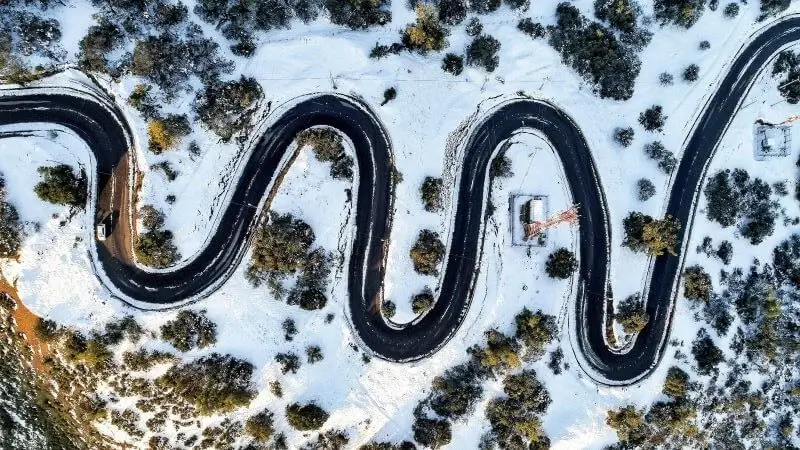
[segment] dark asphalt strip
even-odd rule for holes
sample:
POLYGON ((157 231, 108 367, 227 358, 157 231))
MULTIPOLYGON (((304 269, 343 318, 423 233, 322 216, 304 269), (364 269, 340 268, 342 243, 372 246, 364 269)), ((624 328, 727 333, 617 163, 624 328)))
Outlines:
MULTIPOLYGON (((580 270, 575 312, 575 341, 591 376, 600 382, 619 384, 631 383, 650 373, 662 356, 669 333, 676 280, 682 265, 682 257, 658 257, 654 261, 646 305, 652 321, 624 355, 609 349, 605 342, 604 304, 608 272, 610 231, 605 198, 590 150, 577 125, 559 108, 538 100, 514 100, 495 109, 474 128, 465 147, 449 253, 435 307, 418 321, 398 328, 389 326, 372 306, 382 294, 386 258, 384 242, 389 242, 393 208, 393 165, 391 144, 378 118, 351 98, 324 94, 304 100, 287 110, 267 129, 244 164, 230 201, 220 218, 217 232, 188 264, 168 272, 146 272, 114 259, 100 244, 96 246, 100 263, 115 292, 130 300, 160 309, 209 295, 230 277, 246 254, 259 211, 246 205, 260 204, 271 183, 282 168, 281 163, 297 132, 313 126, 332 126, 348 136, 354 145, 359 174, 354 240, 348 271, 348 289, 352 325, 362 343, 378 356, 392 361, 412 361, 431 355, 449 341, 463 321, 472 299, 483 242, 488 167, 494 150, 522 128, 536 129, 550 141, 560 158, 575 202, 580 203, 580 270)), ((697 122, 675 174, 666 212, 685 224, 692 220, 697 193, 715 149, 756 75, 782 46, 800 40, 800 18, 789 18, 770 26, 741 51, 697 122)), ((66 126, 85 140, 97 159, 98 193, 109 180, 102 174, 111 172, 130 147, 122 115, 93 100, 66 95, 20 91, 17 96, 0 95, 0 125, 41 122, 66 126)), ((680 234, 688 240, 688 225, 680 234)))

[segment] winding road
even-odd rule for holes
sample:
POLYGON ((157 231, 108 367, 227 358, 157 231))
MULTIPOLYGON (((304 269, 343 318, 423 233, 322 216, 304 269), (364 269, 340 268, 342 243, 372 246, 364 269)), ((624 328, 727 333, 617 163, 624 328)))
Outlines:
MULTIPOLYGON (((511 100, 496 108, 472 130, 464 149, 448 257, 434 308, 412 324, 398 327, 387 323, 374 306, 381 298, 393 213, 393 152, 387 133, 376 116, 356 100, 338 95, 320 95, 304 99, 280 115, 266 130, 244 164, 225 210, 220 215, 217 231, 189 263, 170 271, 146 272, 133 265, 130 246, 132 184, 131 134, 122 113, 107 99, 21 88, 0 91, 0 124, 50 123, 69 128, 86 141, 94 156, 96 220, 110 213, 119 215, 107 243, 94 242, 103 281, 113 293, 134 306, 161 309, 205 297, 222 285, 233 273, 248 251, 253 229, 264 209, 245 205, 261 205, 283 168, 296 133, 313 126, 332 126, 348 136, 354 145, 359 174, 354 240, 348 270, 348 287, 351 324, 362 343, 378 356, 391 361, 411 361, 423 358, 442 348, 462 324, 471 302, 482 252, 488 182, 487 172, 494 150, 522 128, 536 129, 550 141, 560 158, 575 202, 580 204, 580 262, 578 288, 572 328, 584 370, 599 383, 628 385, 648 375, 660 362, 669 333, 678 277, 683 263, 682 256, 656 257, 652 265, 646 304, 651 321, 624 353, 609 347, 605 339, 605 300, 609 277, 610 227, 605 198, 592 154, 578 126, 559 108, 543 101, 528 99, 511 100)), ((714 95, 710 97, 685 146, 665 211, 685 224, 679 237, 687 243, 701 183, 716 147, 757 75, 781 48, 800 39, 800 18, 792 17, 777 22, 762 30, 737 55, 714 95)))

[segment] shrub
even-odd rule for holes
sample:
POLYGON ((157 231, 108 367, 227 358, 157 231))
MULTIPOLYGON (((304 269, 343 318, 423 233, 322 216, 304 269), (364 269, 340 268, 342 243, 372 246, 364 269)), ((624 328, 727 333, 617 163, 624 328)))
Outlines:
POLYGON ((284 337, 286 341, 293 341, 294 336, 298 334, 298 330, 296 324, 294 320, 290 318, 286 318, 282 323, 282 329, 284 332, 284 337))
POLYGON ((395 303, 390 300, 384 299, 381 303, 381 312, 385 318, 390 319, 396 314, 396 307, 395 303))
POLYGON ((786 74, 784 78, 780 79, 778 88, 780 95, 786 99, 788 103, 793 104, 800 102, 800 53, 796 53, 790 50, 787 50, 780 53, 773 66, 772 73, 773 76, 786 74))
POLYGON ((127 315, 118 320, 106 323, 103 333, 96 336, 101 342, 107 345, 116 345, 122 342, 125 338, 129 339, 132 343, 137 343, 144 333, 144 329, 136 321, 133 316, 127 315))
POLYGON ((447 53, 443 59, 441 68, 446 72, 450 73, 455 76, 460 75, 463 71, 464 64, 463 57, 453 53, 447 53))
POLYGON ((334 24, 343 25, 355 30, 360 29, 365 29, 371 26, 378 25, 384 25, 391 20, 391 13, 385 9, 389 8, 389 3, 382 0, 325 0, 325 6, 328 10, 331 20, 334 24))
POLYGON ((444 420, 432 419, 421 417, 417 417, 412 427, 415 441, 427 447, 437 449, 450 443, 452 438, 451 424, 444 420))
POLYGON ((22 227, 18 213, 13 204, 6 202, 5 183, 2 173, 0 176, 0 258, 12 258, 18 256, 22 242, 22 227))
POLYGON ((696 81, 699 77, 699 66, 696 64, 692 64, 687 66, 683 72, 683 78, 685 81, 692 82, 696 81))
POLYGON ((298 403, 292 403, 286 407, 286 416, 289 423, 293 428, 299 431, 305 431, 316 430, 322 427, 329 417, 329 414, 323 409, 313 403, 302 405, 298 403))
POLYGON ((445 247, 439 238, 439 234, 427 229, 420 232, 416 241, 410 252, 410 256, 416 272, 425 275, 439 276, 438 267, 444 257, 445 247))
POLYGON ((475 367, 470 364, 461 364, 448 369, 441 375, 435 377, 432 383, 432 389, 429 399, 429 404, 432 410, 441 417, 452 420, 463 418, 472 412, 483 391, 482 381, 475 367))
POLYGON ((50 167, 39 167, 37 171, 43 179, 34 187, 34 191, 41 200, 58 205, 64 205, 79 208, 85 207, 87 196, 87 182, 85 172, 81 171, 79 176, 75 175, 71 166, 64 164, 50 167))
POLYGON ((275 213, 270 213, 270 219, 261 229, 257 230, 252 246, 252 259, 248 271, 248 277, 253 285, 258 285, 272 275, 282 276, 292 274, 304 268, 308 260, 307 256, 315 237, 313 231, 309 225, 289 214, 280 215, 275 213))
POLYGON ((167 388, 184 400, 194 405, 201 414, 206 415, 221 412, 228 412, 238 407, 249 404, 256 394, 251 388, 251 379, 254 367, 248 362, 231 356, 212 353, 189 363, 173 366, 163 375, 157 379, 157 384, 161 387, 167 388))
POLYGON ((739 13, 740 8, 738 4, 731 2, 733 3, 728 3, 725 7, 723 11, 723 15, 727 18, 731 19, 736 17, 739 13))
POLYGON ((638 200, 642 201, 646 201, 650 199, 656 193, 656 189, 654 184, 648 179, 643 178, 637 181, 638 200))
POLYGON ((216 324, 210 320, 205 315, 205 311, 196 312, 191 310, 181 310, 174 320, 169 321, 161 326, 161 333, 162 339, 169 343, 178 350, 185 352, 197 348, 205 348, 216 344, 216 324))
POLYGON ((624 147, 629 147, 634 139, 634 131, 632 127, 620 128, 622 127, 617 127, 614 131, 613 137, 615 142, 619 144, 624 147))
POLYGON ((791 3, 791 0, 761 0, 761 7, 760 9, 762 13, 758 20, 762 20, 767 17, 776 15, 785 10, 788 9, 791 3))
POLYGON ((426 177, 423 182, 420 189, 420 194, 426 211, 433 212, 441 210, 442 206, 442 200, 443 180, 440 178, 426 177))
POLYGON ((718 172, 711 176, 704 190, 708 204, 706 212, 709 220, 717 222, 725 228, 740 222, 740 232, 754 245, 763 241, 765 237, 773 233, 779 207, 779 203, 771 200, 772 188, 762 180, 758 178, 751 180, 747 172, 742 169, 736 169, 732 172, 728 170, 718 172))
POLYGON ((45 342, 52 342, 58 335, 59 329, 57 323, 52 320, 47 319, 43 319, 38 317, 34 326, 34 332, 37 338, 45 342))
POLYGON ((481 34, 483 30, 483 26, 480 21, 477 17, 473 17, 467 24, 465 30, 468 36, 473 37, 477 36, 481 34))
POLYGON ((677 367, 672 366, 668 371, 662 392, 670 397, 674 399, 680 399, 685 397, 686 395, 689 383, 689 375, 684 371, 677 367))
POLYGON ((122 360, 129 370, 134 371, 145 371, 150 369, 157 364, 162 364, 171 362, 175 359, 174 356, 168 353, 157 351, 149 351, 145 349, 138 349, 134 351, 127 351, 122 354, 122 360))
POLYGON ((633 94, 635 80, 640 71, 641 63, 636 54, 633 45, 627 45, 618 40, 613 32, 599 23, 587 20, 576 7, 565 1, 556 6, 556 25, 548 27, 550 45, 560 53, 563 62, 571 67, 593 86, 594 91, 602 98, 611 98, 617 100, 628 100, 633 94))
POLYGON ((664 72, 659 75, 659 80, 660 84, 664 86, 668 86, 673 84, 674 79, 673 75, 667 72, 664 72))
POLYGON ((318 346, 307 346, 306 349, 307 362, 310 364, 313 364, 320 361, 324 358, 321 348, 318 346))
POLYGON ((730 264, 732 255, 733 248, 731 242, 724 240, 720 244, 716 252, 716 256, 726 265, 730 264))
POLYGON ((615 317, 618 322, 622 325, 623 329, 627 333, 637 333, 644 329, 649 321, 649 315, 646 311, 642 302, 639 293, 628 297, 618 304, 617 313, 615 317))
POLYGON ((518 23, 517 28, 525 34, 534 39, 539 38, 544 38, 546 34, 546 30, 543 25, 539 23, 535 23, 529 18, 522 18, 518 23))
POLYGON ((351 180, 353 176, 353 159, 345 153, 341 135, 333 129, 327 128, 314 128, 301 131, 296 138, 298 149, 307 146, 311 147, 316 157, 319 161, 331 163, 330 175, 335 179, 342 179, 351 180))
POLYGON ((501 46, 500 42, 492 36, 486 35, 481 35, 474 38, 467 48, 466 55, 466 63, 471 66, 476 66, 484 68, 488 72, 493 72, 499 64, 499 57, 497 54, 501 46))
POLYGON ((721 350, 717 347, 709 336, 705 329, 701 329, 698 333, 696 340, 693 343, 691 352, 694 357, 697 364, 697 372, 701 375, 708 375, 717 372, 717 366, 724 361, 724 355, 721 350))
POLYGON ((148 126, 149 148, 154 154, 160 154, 164 151, 175 147, 181 138, 187 136, 191 130, 188 119, 185 115, 172 115, 172 114, 162 119, 156 119, 149 122, 148 126))
POLYGON ((428 289, 412 297, 412 310, 414 314, 421 314, 427 311, 432 307, 434 303, 434 299, 433 295, 428 289))
POLYGON ((644 442, 646 429, 643 411, 638 410, 632 405, 628 405, 616 411, 612 410, 607 412, 606 424, 616 431, 618 439, 623 443, 634 445, 644 442))
POLYGON ((656 0, 654 3, 655 18, 663 24, 673 24, 689 28, 699 19, 702 14, 706 0, 656 0))
POLYGON ((490 373, 501 373, 516 369, 520 367, 519 349, 519 344, 513 339, 495 330, 490 330, 485 333, 487 343, 485 347, 474 346, 468 350, 479 367, 490 373))
POLYGON ((701 50, 707 50, 711 48, 711 45, 709 41, 708 40, 704 40, 699 43, 698 48, 701 50))
POLYGON ((684 270, 684 297, 691 300, 695 300, 707 302, 709 299, 712 292, 712 285, 710 276, 704 270, 701 266, 695 265, 684 270))
POLYGON ((623 225, 625 232, 625 236, 622 245, 636 252, 646 252, 651 255, 658 256, 662 255, 666 252, 675 255, 675 248, 678 244, 677 239, 677 234, 680 229, 680 223, 675 219, 670 216, 666 216, 663 220, 657 220, 647 215, 637 212, 632 212, 623 220, 623 225))
POLYGON ((227 142, 247 124, 258 102, 263 96, 262 89, 255 79, 242 76, 239 80, 224 82, 214 80, 206 84, 204 89, 198 93, 195 102, 195 109, 198 117, 208 128, 219 136, 223 141, 227 142))
POLYGON ((648 131, 662 131, 665 121, 667 117, 663 115, 663 108, 659 105, 653 105, 639 115, 639 123, 648 131))
POLYGON ((552 278, 566 279, 572 276, 573 272, 577 269, 577 261, 573 252, 565 248, 560 248, 549 255, 548 259, 545 265, 545 272, 552 278))
POLYGON ((775 276, 779 283, 789 283, 796 288, 800 288, 800 235, 794 234, 779 244, 773 251, 773 264, 775 271, 775 276))
POLYGON ((439 23, 436 9, 432 6, 419 2, 416 7, 416 23, 407 25, 402 35, 402 43, 407 47, 424 54, 430 51, 440 51, 447 46, 447 36, 450 31, 439 23))
POLYGON ((139 210, 138 216, 142 223, 143 227, 149 230, 157 230, 162 228, 165 223, 165 217, 163 213, 152 205, 143 205, 139 210))
POLYGON ((623 33, 632 33, 636 31, 637 19, 637 11, 638 5, 627 0, 595 0, 594 4, 595 16, 600 20, 606 21, 615 29, 623 33))
POLYGON ((292 353, 278 353, 275 357, 275 361, 281 365, 281 373, 286 374, 290 372, 296 374, 300 367, 300 362, 299 358, 296 354, 292 353))
POLYGON ((503 153, 499 153, 492 161, 490 167, 490 178, 507 178, 513 176, 512 167, 512 163, 510 159, 503 153))
POLYGON ((437 4, 438 8, 438 17, 440 22, 452 26, 461 23, 466 18, 467 8, 467 3, 463 0, 438 0, 437 4))
POLYGON ((151 230, 137 236, 134 248, 134 252, 139 263, 148 266, 156 268, 165 268, 170 266, 176 262, 181 256, 173 242, 173 235, 171 231, 167 230, 151 230))
POLYGON ((97 24, 89 27, 86 34, 79 43, 78 65, 83 70, 101 72, 107 71, 108 60, 107 55, 118 47, 123 41, 124 36, 120 29, 114 24, 104 19, 100 19, 97 24))
POLYGON ((530 359, 537 359, 543 355, 546 346, 555 338, 557 331, 556 321, 554 316, 542 313, 540 310, 535 313, 533 313, 525 307, 520 313, 515 316, 516 331, 515 337, 523 342, 526 348, 527 357, 530 359))
POLYGON ((672 173, 677 164, 677 160, 673 153, 665 148, 660 141, 655 141, 645 145, 644 148, 645 153, 652 159, 656 161, 659 169, 666 174, 672 173))
POLYGON ((390 87, 385 90, 383 96, 384 98, 381 104, 381 106, 385 105, 386 104, 390 101, 395 99, 397 95, 397 91, 394 87, 390 87))
POLYGON ((290 291, 287 303, 291 305, 299 305, 301 309, 308 310, 315 310, 322 309, 327 303, 327 299, 324 291, 327 286, 332 258, 330 254, 321 249, 317 249, 308 254, 302 273, 299 276, 293 289, 290 291))
POLYGON ((493 399, 487 404, 486 415, 491 426, 492 437, 504 448, 508 446, 516 449, 509 444, 523 442, 527 444, 527 448, 546 448, 549 444, 549 440, 543 430, 539 416, 545 412, 551 402, 550 396, 547 391, 537 378, 534 370, 527 370, 520 373, 506 377, 503 383, 506 397, 493 399))

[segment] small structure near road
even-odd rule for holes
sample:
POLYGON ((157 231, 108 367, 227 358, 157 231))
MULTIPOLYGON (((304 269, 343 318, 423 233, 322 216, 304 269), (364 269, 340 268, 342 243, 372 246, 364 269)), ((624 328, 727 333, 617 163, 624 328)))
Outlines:
POLYGON ((791 152, 791 123, 798 119, 798 117, 794 117, 778 124, 774 124, 759 120, 754 124, 754 158, 759 161, 777 157, 787 157, 791 152))
POLYGON ((510 204, 512 245, 529 247, 536 246, 542 247, 547 245, 548 234, 547 230, 552 227, 561 223, 575 223, 578 217, 577 207, 573 206, 550 217, 548 210, 548 197, 543 195, 521 194, 512 194, 510 204))

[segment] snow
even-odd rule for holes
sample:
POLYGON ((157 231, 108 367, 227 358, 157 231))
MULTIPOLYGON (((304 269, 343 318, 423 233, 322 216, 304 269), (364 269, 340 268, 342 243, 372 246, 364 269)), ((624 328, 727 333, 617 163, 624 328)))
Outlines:
MULTIPOLYGON (((439 280, 414 273, 408 253, 420 230, 428 227, 448 239, 456 192, 448 192, 442 214, 424 212, 418 190, 425 176, 443 176, 451 190, 459 169, 459 131, 519 92, 550 101, 566 111, 581 128, 593 153, 608 201, 612 227, 611 277, 617 299, 642 290, 646 282, 647 258, 620 247, 623 217, 634 210, 661 216, 671 182, 642 151, 643 144, 658 139, 678 156, 695 119, 738 49, 764 23, 755 23, 758 2, 743 6, 733 21, 708 10, 692 29, 654 26, 654 40, 640 55, 643 62, 634 97, 625 103, 598 99, 545 41, 528 39, 514 28, 521 15, 549 25, 557 0, 535 2, 525 15, 504 8, 481 18, 485 31, 502 41, 499 69, 491 75, 470 67, 458 78, 439 69, 441 54, 422 55, 406 53, 377 60, 367 58, 373 44, 397 41, 400 29, 414 17, 402 2, 393 2, 394 22, 379 30, 356 32, 333 27, 325 19, 262 36, 259 51, 250 59, 235 58, 238 73, 256 77, 276 112, 308 93, 334 91, 363 98, 375 110, 388 131, 403 180, 396 188, 394 224, 387 262, 386 297, 397 304, 396 323, 414 320, 409 298, 439 280), (639 113, 653 104, 661 104, 668 119, 663 133, 647 133, 635 123, 639 113), (616 126, 633 126, 637 134, 632 146, 624 150, 610 139, 616 126), (658 193, 646 203, 636 199, 635 182, 644 177, 654 181, 658 193), (680 71, 692 62, 700 65, 700 79, 692 84, 680 81, 680 71), (666 70, 676 76, 675 86, 659 85, 658 74, 666 70), (397 88, 398 98, 380 107, 384 89, 397 88), (712 44, 708 51, 696 49, 704 38, 712 44)), ((467 358, 464 349, 483 341, 484 330, 513 331, 513 316, 524 306, 557 315, 561 331, 560 342, 570 368, 555 376, 542 360, 532 365, 554 399, 543 422, 555 448, 599 448, 617 440, 613 430, 605 426, 605 411, 631 402, 643 407, 659 397, 666 370, 677 362, 671 346, 656 372, 644 381, 627 388, 598 387, 582 373, 569 345, 567 315, 575 291, 572 282, 547 279, 543 267, 548 254, 559 247, 577 249, 578 228, 562 225, 551 231, 546 248, 510 246, 508 202, 511 192, 546 194, 551 214, 573 204, 552 147, 534 134, 520 133, 508 150, 515 176, 494 182, 492 197, 497 211, 487 224, 480 274, 473 304, 459 332, 440 352, 423 361, 399 365, 375 359, 365 364, 347 320, 346 281, 341 272, 334 272, 328 307, 312 314, 272 299, 266 289, 252 289, 242 277, 246 259, 233 278, 211 296, 191 307, 204 310, 218 326, 219 343, 211 350, 244 358, 256 365, 254 380, 259 393, 248 409, 235 412, 240 419, 267 406, 276 413, 277 426, 297 446, 309 438, 291 430, 280 413, 291 401, 316 401, 333 415, 325 427, 349 429, 353 445, 370 441, 411 439, 412 408, 425 396, 435 375, 467 358), (292 350, 304 359, 306 345, 321 345, 325 358, 314 366, 304 363, 297 375, 282 376, 273 355, 292 350), (284 342, 281 324, 286 317, 294 318, 300 331, 292 342, 284 342), (282 400, 269 393, 268 384, 278 378, 284 387, 282 400), (336 314, 332 324, 323 323, 326 313, 336 314)), ((132 314, 148 329, 155 330, 176 312, 135 312, 110 297, 93 274, 87 242, 92 234, 90 221, 82 212, 61 226, 67 210, 40 202, 32 192, 38 166, 61 162, 77 166, 90 160, 84 143, 63 129, 54 138, 46 131, 37 131, 33 137, 0 139, 0 170, 6 177, 9 195, 24 220, 41 226, 37 232, 29 224, 21 261, 0 266, 5 277, 17 281, 21 296, 32 311, 85 331, 124 314, 132 314)), ((124 105, 138 138, 138 167, 147 172, 139 200, 164 210, 185 263, 198 252, 215 229, 216 221, 246 153, 198 128, 182 142, 181 148, 156 156, 146 150, 146 124, 124 105), (180 174, 173 183, 148 167, 168 160, 180 174), (196 158, 184 149, 194 139, 203 150, 196 158), (169 193, 178 197, 172 206, 164 200, 169 193)), ((350 183, 329 179, 328 167, 304 149, 292 166, 270 210, 299 216, 314 228, 317 245, 343 255, 346 268, 353 223, 345 192, 350 183)), ((752 150, 752 124, 757 118, 779 122, 798 110, 777 97, 776 82, 765 71, 739 110, 710 165, 709 175, 719 169, 741 167, 769 182, 795 179, 796 145, 789 157, 754 162, 752 150)), ((693 251, 706 234, 735 243, 731 267, 748 266, 754 257, 766 261, 773 247, 792 231, 779 222, 774 235, 756 248, 737 236, 734 228, 722 229, 706 219, 701 200, 686 254, 686 264, 702 263, 717 283, 721 263, 693 251)), ((65 49, 74 54, 84 29, 92 23, 82 3, 78 8, 60 10, 65 49)), ((455 424, 452 448, 475 448, 487 426, 481 403, 473 419, 455 424)), ((700 327, 687 303, 678 298, 671 337, 689 343, 700 327)), ((129 76, 109 85, 119 99, 125 99, 139 80, 129 76)), ((448 51, 461 52, 469 41, 461 26, 453 28, 448 51)), ((166 107, 164 112, 189 113, 191 94, 166 107)), ((789 197, 782 204, 790 218, 800 215, 798 204, 789 197)), ((502 391, 496 382, 488 386, 485 401, 502 391)), ((591 16, 592 1, 576 2, 586 16, 591 16)), ((218 36, 212 25, 202 24, 207 35, 218 36)), ((205 350, 186 353, 186 359, 205 354, 205 350)), ((643 11, 652 11, 650 2, 644 1, 643 11)))

